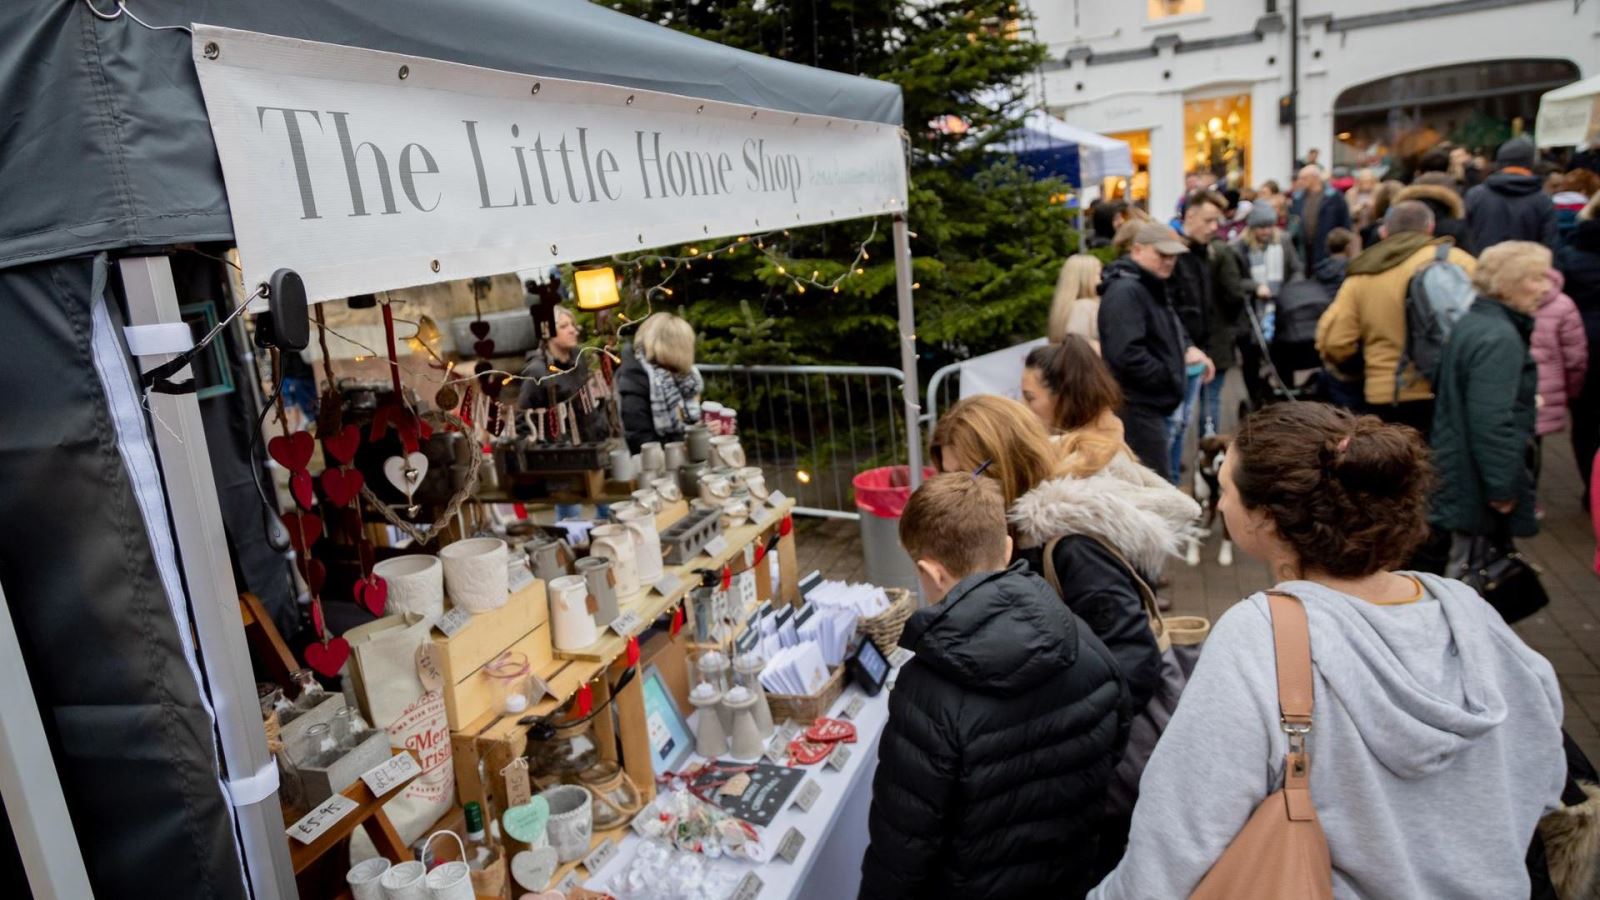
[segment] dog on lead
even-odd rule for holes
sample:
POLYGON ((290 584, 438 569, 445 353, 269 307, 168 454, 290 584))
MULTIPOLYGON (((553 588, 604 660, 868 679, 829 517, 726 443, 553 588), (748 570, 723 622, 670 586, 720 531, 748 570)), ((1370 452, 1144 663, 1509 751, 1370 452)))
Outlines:
POLYGON ((1231 441, 1229 436, 1212 435, 1201 438, 1194 473, 1194 498, 1201 505, 1203 516, 1200 532, 1189 539, 1185 561, 1191 566, 1198 566, 1201 560, 1201 542, 1203 537, 1220 529, 1221 543, 1218 555, 1218 565, 1231 566, 1233 559, 1233 547, 1227 531, 1225 519, 1219 516, 1218 505, 1220 498, 1220 475, 1231 441))

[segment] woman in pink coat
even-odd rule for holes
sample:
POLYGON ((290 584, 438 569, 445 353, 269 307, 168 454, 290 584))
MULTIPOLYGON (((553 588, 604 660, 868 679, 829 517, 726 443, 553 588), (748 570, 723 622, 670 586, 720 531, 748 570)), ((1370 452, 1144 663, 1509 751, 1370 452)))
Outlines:
POLYGON ((1538 392, 1540 404, 1537 414, 1536 434, 1540 437, 1565 429, 1568 424, 1568 399, 1579 395, 1588 365, 1587 339, 1579 312, 1573 300, 1562 292, 1564 280, 1560 272, 1552 270, 1549 275, 1553 286, 1551 293, 1542 301, 1535 314, 1535 325, 1531 341, 1531 353, 1538 366, 1538 392))

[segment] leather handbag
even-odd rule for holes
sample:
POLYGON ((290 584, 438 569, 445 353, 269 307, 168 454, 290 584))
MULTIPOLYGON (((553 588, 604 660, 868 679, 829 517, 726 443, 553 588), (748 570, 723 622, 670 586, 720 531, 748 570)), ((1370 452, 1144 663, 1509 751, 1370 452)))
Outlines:
POLYGON ((1508 624, 1514 623, 1534 613, 1548 604, 1549 598, 1539 578, 1539 570, 1519 552, 1510 533, 1509 517, 1497 514, 1495 532, 1489 535, 1472 535, 1459 533, 1453 538, 1459 544, 1453 547, 1450 556, 1452 562, 1447 575, 1458 579, 1474 589, 1497 610, 1508 624))
POLYGON ((1283 788, 1264 799, 1191 895, 1192 900, 1268 900, 1272 898, 1306 898, 1310 900, 1333 900, 1331 856, 1311 795, 1309 738, 1311 734, 1314 690, 1307 616, 1301 601, 1292 595, 1270 591, 1268 595, 1274 640, 1281 726, 1289 737, 1283 788))

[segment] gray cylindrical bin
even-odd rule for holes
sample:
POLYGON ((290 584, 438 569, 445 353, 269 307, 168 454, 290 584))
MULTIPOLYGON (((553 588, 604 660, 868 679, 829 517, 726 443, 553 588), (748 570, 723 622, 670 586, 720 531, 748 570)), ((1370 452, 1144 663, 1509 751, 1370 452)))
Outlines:
MULTIPOLYGON (((855 475, 852 482, 855 492, 862 539, 862 550, 869 582, 884 587, 900 587, 916 592, 918 587, 914 564, 902 548, 898 536, 899 520, 912 490, 909 485, 910 471, 908 466, 892 466, 868 470, 855 475)), ((925 469, 924 477, 932 477, 933 470, 925 469)))

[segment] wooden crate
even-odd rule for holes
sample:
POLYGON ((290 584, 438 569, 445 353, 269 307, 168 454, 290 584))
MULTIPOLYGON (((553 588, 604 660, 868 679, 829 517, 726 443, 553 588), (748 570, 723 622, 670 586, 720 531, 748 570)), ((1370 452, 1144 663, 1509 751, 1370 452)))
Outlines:
POLYGON ((551 637, 548 622, 548 605, 543 581, 536 579, 509 597, 505 607, 472 617, 466 625, 449 639, 436 633, 432 637, 435 656, 445 683, 444 694, 449 728, 457 730, 493 711, 493 690, 484 667, 505 652, 519 652, 527 655, 534 671, 538 671, 552 661, 551 637))

